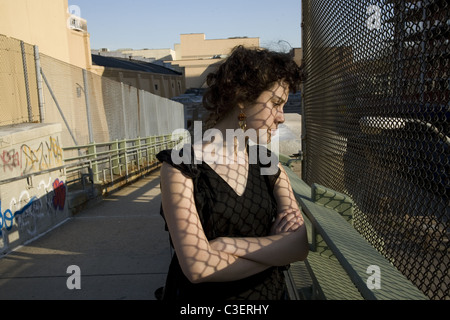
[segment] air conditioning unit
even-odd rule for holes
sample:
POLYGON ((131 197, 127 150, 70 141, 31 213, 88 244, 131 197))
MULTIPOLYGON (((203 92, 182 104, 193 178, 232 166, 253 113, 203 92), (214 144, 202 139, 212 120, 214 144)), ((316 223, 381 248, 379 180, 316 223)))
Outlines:
POLYGON ((69 28, 73 30, 82 31, 83 31, 82 27, 82 23, 81 22, 77 17, 73 16, 72 15, 69 19, 69 28))
POLYGON ((85 20, 77 16, 73 15, 71 15, 68 20, 68 28, 74 30, 82 32, 88 31, 86 29, 86 24, 85 20))

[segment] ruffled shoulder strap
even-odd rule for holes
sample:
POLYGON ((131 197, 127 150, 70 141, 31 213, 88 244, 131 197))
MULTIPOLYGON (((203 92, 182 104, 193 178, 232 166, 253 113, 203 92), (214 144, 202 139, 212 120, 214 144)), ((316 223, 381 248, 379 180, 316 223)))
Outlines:
MULTIPOLYGON (((197 183, 200 172, 197 167, 193 158, 189 158, 191 154, 193 157, 193 149, 191 149, 191 153, 185 152, 184 148, 180 150, 170 149, 164 150, 157 154, 156 157, 161 163, 165 162, 177 169, 183 174, 188 177, 192 179, 194 183, 194 190, 197 183)), ((160 210, 160 214, 165 221, 165 217, 162 204, 161 202, 160 210)), ((165 230, 169 232, 168 227, 166 221, 165 224, 165 230)), ((170 242, 173 248, 171 239, 170 238, 170 242)))

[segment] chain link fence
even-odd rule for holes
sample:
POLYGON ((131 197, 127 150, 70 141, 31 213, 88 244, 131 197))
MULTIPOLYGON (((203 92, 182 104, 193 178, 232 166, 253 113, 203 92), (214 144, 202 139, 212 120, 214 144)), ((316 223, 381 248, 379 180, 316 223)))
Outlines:
POLYGON ((93 73, 43 54, 35 47, 19 40, 0 35, 0 126, 12 125, 25 122, 62 123, 61 145, 66 147, 111 141, 169 134, 178 129, 183 129, 185 125, 183 105, 179 103, 93 73))
POLYGON ((449 188, 450 162, 450 102, 449 58, 450 54, 450 4, 447 0, 397 1, 338 0, 334 1, 303 0, 303 38, 304 64, 307 77, 304 86, 304 118, 305 132, 303 149, 305 153, 303 177, 308 183, 318 183, 347 194, 355 201, 356 208, 353 220, 354 227, 375 247, 431 299, 450 299, 449 244, 450 229, 449 188))
POLYGON ((10 124, 14 124, 26 122, 39 122, 37 84, 34 47, 19 40, 0 35, 0 126, 10 124))

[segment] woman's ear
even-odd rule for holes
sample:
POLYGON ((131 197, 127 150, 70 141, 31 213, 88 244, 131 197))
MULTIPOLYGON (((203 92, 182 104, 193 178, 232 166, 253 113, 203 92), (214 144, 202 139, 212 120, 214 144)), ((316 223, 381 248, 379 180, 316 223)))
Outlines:
POLYGON ((245 110, 245 106, 244 103, 239 103, 237 104, 239 113, 240 113, 245 110))

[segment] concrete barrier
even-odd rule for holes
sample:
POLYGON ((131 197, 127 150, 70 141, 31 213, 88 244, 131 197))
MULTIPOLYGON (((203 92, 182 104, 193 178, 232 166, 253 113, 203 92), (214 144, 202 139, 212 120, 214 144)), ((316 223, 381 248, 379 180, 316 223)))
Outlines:
POLYGON ((65 170, 61 168, 63 164, 63 154, 60 142, 62 129, 60 124, 20 124, 20 125, 0 127, 0 254, 4 254, 48 231, 68 218, 69 214, 66 203, 66 199, 65 170))

